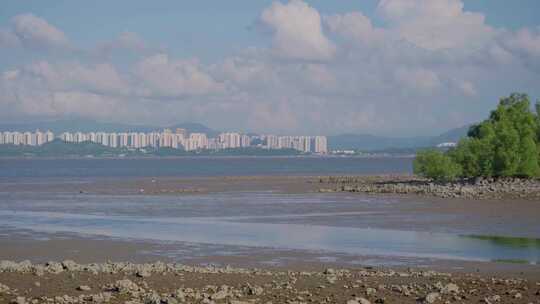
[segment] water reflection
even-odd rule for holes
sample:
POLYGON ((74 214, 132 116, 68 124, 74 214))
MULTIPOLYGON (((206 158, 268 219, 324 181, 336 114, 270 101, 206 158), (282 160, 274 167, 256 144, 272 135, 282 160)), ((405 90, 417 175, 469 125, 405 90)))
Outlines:
POLYGON ((478 261, 524 261, 528 263, 537 264, 540 259, 540 241, 535 239, 514 238, 472 235, 466 236, 454 234, 381 229, 372 229, 349 227, 338 227, 281 223, 269 223, 235 222, 233 218, 207 217, 200 218, 178 217, 159 217, 83 214, 36 211, 0 211, 3 225, 20 229, 30 229, 35 231, 53 233, 68 232, 131 239, 159 241, 169 241, 212 244, 310 250, 347 253, 349 254, 465 260, 478 261))

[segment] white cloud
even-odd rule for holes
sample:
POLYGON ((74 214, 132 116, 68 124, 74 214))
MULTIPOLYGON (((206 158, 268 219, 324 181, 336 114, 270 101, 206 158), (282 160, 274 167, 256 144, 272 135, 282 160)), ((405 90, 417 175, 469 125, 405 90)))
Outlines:
POLYGON ((142 54, 148 53, 154 49, 153 47, 149 46, 141 36, 134 32, 126 31, 119 34, 116 38, 112 40, 99 45, 95 52, 100 56, 109 57, 116 51, 121 51, 124 56, 126 51, 131 51, 135 53, 142 54))
POLYGON ((152 97, 163 97, 170 98, 183 97, 191 95, 200 95, 218 93, 225 89, 223 84, 216 82, 210 75, 203 71, 199 63, 195 60, 171 60, 167 54, 157 54, 144 59, 137 64, 134 73, 142 88, 139 93, 145 96, 152 97))
POLYGON ((360 12, 351 12, 349 13, 332 15, 324 18, 325 21, 330 30, 349 40, 366 45, 370 45, 381 42, 385 37, 385 31, 379 28, 375 28, 372 24, 371 20, 360 12))
POLYGON ((334 56, 336 49, 335 45, 325 36, 322 30, 321 17, 318 11, 301 0, 293 0, 286 4, 275 2, 268 8, 263 11, 260 18, 261 22, 273 31, 273 36, 272 47, 275 54, 279 56, 292 59, 311 60, 326 60, 330 59, 334 56))
POLYGON ((1 29, 0 27, 0 47, 9 48, 16 47, 20 46, 20 41, 18 37, 11 31, 7 29, 1 29))
POLYGON ((439 76, 433 71, 427 69, 421 68, 408 69, 406 68, 400 68, 395 71, 394 76, 398 84, 402 86, 407 89, 410 89, 424 93, 430 93, 437 89, 441 87, 441 82, 439 76))
POLYGON ((64 33, 43 19, 32 14, 22 14, 16 16, 12 19, 13 25, 13 32, 24 45, 31 48, 42 49, 40 48, 53 49, 67 49, 71 47, 68 39, 64 33))
POLYGON ((512 52, 516 53, 517 55, 526 57, 527 60, 532 60, 535 64, 540 64, 540 28, 533 30, 524 28, 513 34, 506 35, 504 40, 502 42, 506 48, 512 52))
POLYGON ((486 24, 484 15, 474 12, 464 11, 462 0, 432 0, 428 1, 418 0, 381 0, 378 6, 377 11, 392 25, 392 30, 397 32, 401 37, 414 44, 420 47, 431 50, 462 48, 464 47, 476 49, 482 46, 495 35, 495 30, 486 24))

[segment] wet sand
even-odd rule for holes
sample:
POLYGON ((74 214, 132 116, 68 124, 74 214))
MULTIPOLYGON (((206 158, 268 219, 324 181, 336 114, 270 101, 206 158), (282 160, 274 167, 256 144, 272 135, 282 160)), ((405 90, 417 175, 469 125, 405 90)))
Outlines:
MULTIPOLYGON (((492 199, 480 200, 457 198, 441 198, 409 194, 333 193, 329 195, 351 196, 361 198, 382 198, 399 202, 386 211, 388 216, 381 218, 366 219, 362 222, 346 222, 355 227, 374 227, 384 229, 398 229, 420 231, 458 232, 463 230, 478 231, 484 234, 517 237, 540 238, 540 201, 513 199, 492 199), (414 215, 410 220, 397 215, 414 215)), ((107 195, 176 196, 234 192, 267 192, 287 194, 320 193, 319 176, 232 176, 224 177, 176 178, 172 177, 149 178, 123 178, 75 179, 67 180, 63 179, 20 183, 0 182, 0 193, 22 192, 35 193, 57 193, 79 195, 107 195)), ((365 207, 360 205, 349 208, 335 204, 331 209, 336 212, 367 212, 380 211, 369 206, 365 207)), ((307 224, 317 224, 335 226, 341 226, 341 218, 328 222, 328 218, 320 219, 312 217, 307 224)), ((396 175, 397 178, 403 178, 407 175, 396 175)))

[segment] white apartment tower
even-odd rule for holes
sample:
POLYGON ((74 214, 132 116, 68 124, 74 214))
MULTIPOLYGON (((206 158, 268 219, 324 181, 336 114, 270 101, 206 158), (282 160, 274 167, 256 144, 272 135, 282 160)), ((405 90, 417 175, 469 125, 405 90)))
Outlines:
POLYGON ((314 151, 315 153, 324 154, 328 153, 327 146, 327 140, 326 136, 315 136, 314 139, 314 151))

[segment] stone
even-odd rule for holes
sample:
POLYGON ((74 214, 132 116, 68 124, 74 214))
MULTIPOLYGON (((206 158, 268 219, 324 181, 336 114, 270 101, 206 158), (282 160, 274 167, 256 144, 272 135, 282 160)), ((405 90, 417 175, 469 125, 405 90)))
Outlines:
POLYGON ((448 284, 441 288, 440 291, 441 294, 458 294, 460 290, 458 285, 453 283, 448 283, 448 284))
POLYGON ((63 267, 63 268, 68 271, 75 271, 80 270, 80 266, 75 262, 71 260, 65 260, 61 263, 63 267))
POLYGON ((258 286, 253 286, 249 285, 248 284, 247 289, 249 295, 253 295, 257 296, 262 294, 264 291, 264 289, 262 287, 258 286))
POLYGON ((357 298, 349 300, 348 302, 347 300, 347 304, 370 304, 372 303, 368 300, 364 298, 358 297, 357 298))
POLYGON ((142 278, 151 276, 151 272, 145 269, 143 269, 138 271, 137 270, 136 274, 138 277, 142 277, 142 278))
POLYGON ((64 271, 64 267, 60 263, 56 262, 47 262, 45 270, 53 274, 58 274, 64 271))
POLYGON ((10 291, 10 288, 8 286, 1 283, 0 284, 0 294, 6 293, 10 291))
POLYGON ((128 279, 123 279, 115 282, 114 284, 107 286, 107 290, 111 291, 115 291, 121 293, 136 294, 134 293, 145 291, 141 288, 135 283, 128 279))
POLYGON ((374 288, 372 288, 368 287, 367 289, 366 287, 366 294, 368 297, 376 294, 377 292, 378 291, 374 288))
POLYGON ((209 297, 213 300, 218 300, 225 299, 230 294, 225 290, 220 290, 209 297))
POLYGON ((11 301, 12 304, 26 304, 27 302, 26 303, 26 298, 21 296, 16 297, 14 300, 11 301))
POLYGON ((148 295, 144 298, 144 304, 161 304, 161 300, 160 296, 156 293, 155 292, 148 295))
POLYGON ((89 291, 92 289, 88 286, 86 285, 82 285, 78 287, 77 286, 77 290, 82 291, 89 291))
POLYGON ((440 300, 440 294, 436 292, 432 292, 428 294, 427 294, 424 299, 424 302, 430 304, 435 303, 439 298, 440 300))

